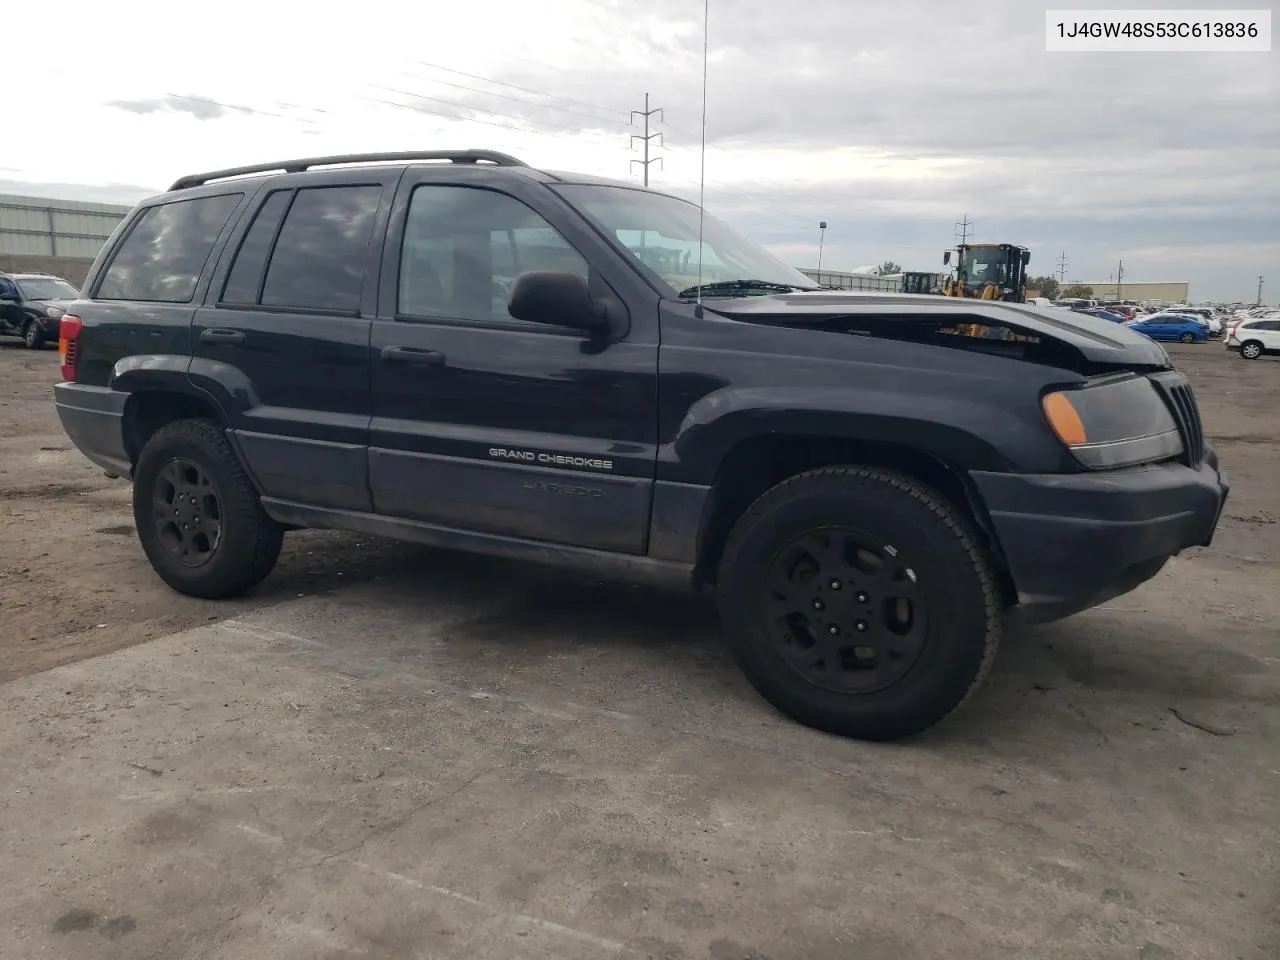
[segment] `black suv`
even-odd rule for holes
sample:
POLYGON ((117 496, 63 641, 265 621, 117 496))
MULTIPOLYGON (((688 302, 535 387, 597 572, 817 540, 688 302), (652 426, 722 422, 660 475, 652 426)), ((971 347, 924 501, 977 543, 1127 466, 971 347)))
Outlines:
POLYGON ((65 314, 68 304, 80 296, 79 290, 62 278, 43 274, 18 274, 0 273, 0 334, 20 336, 29 349, 40 349, 45 343, 59 340, 60 318, 65 314))
POLYGON ((63 378, 55 397, 63 428, 91 461, 133 482, 136 529, 151 565, 177 591, 206 598, 239 594, 269 575, 287 529, 330 527, 573 567, 594 575, 715 589, 725 632, 747 677, 770 702, 802 723, 858 737, 887 740, 928 728, 967 699, 991 664, 1008 610, 1035 622, 1063 617, 1137 587, 1182 549, 1210 542, 1227 491, 1187 382, 1157 344, 1116 324, 1024 305, 913 295, 827 292, 689 202, 631 184, 534 169, 501 153, 465 151, 314 158, 190 176, 138 207, 104 247, 63 327, 63 378))

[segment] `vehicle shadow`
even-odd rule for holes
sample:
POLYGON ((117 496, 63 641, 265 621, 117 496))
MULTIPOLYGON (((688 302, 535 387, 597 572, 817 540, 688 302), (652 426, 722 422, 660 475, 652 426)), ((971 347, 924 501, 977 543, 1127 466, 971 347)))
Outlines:
MULTIPOLYGON (((609 583, 499 559, 423 551, 421 566, 378 580, 366 602, 378 610, 396 649, 387 653, 400 664, 417 661, 479 685, 495 663, 529 681, 563 685, 568 676, 579 694, 602 704, 614 700, 613 708, 677 719, 691 726, 708 716, 738 715, 753 725, 796 726, 766 705, 741 675, 719 630, 713 597, 609 583), (466 606, 434 648, 428 651, 415 638, 415 625, 430 621, 443 597, 466 606), (485 589, 484 584, 503 584, 502 596, 485 589)), ((1280 695, 1270 671, 1261 660, 1222 646, 1207 646, 1193 630, 1161 614, 1136 618, 1104 607, 1046 627, 1012 629, 985 684, 953 718, 901 744, 951 751, 961 747, 989 755, 1071 753, 1078 747, 1171 723, 1171 709, 1230 704, 1261 707, 1280 695)))

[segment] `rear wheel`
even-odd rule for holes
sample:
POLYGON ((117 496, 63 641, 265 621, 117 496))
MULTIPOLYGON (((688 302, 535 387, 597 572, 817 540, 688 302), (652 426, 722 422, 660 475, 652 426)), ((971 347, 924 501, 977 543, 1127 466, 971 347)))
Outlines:
POLYGON ((1194 343, 1196 339, 1194 335, 1188 332, 1183 334, 1179 338, 1181 342, 1186 343, 1194 343))
POLYGON ((39 349, 44 346, 45 341, 44 334, 37 322, 33 320, 28 320, 23 329, 23 341, 27 349, 39 349))
POLYGON ((906 475, 872 467, 839 467, 812 471, 782 482, 755 502, 733 528, 719 568, 718 591, 721 620, 739 664, 755 688, 780 711, 805 724, 831 732, 871 740, 892 740, 916 733, 944 719, 978 687, 994 658, 1001 632, 1001 614, 994 578, 982 547, 965 519, 938 494, 906 475))
POLYGON ((1243 343, 1240 349, 1240 355, 1246 359, 1257 359, 1261 357, 1264 351, 1262 345, 1259 341, 1250 340, 1243 343))
POLYGON ((283 529, 262 510, 257 494, 220 428, 206 420, 183 420, 163 426, 146 443, 134 471, 133 502, 135 524, 143 549, 156 572, 174 589, 191 596, 213 599, 232 596, 256 586, 271 572, 282 546, 283 529))

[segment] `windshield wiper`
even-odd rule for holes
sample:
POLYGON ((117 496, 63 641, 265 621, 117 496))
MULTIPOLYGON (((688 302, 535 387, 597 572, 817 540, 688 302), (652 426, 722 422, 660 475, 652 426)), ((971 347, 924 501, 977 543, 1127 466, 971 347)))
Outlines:
POLYGON ((809 288, 794 285, 761 280, 744 279, 722 281, 706 283, 689 287, 677 294, 681 299, 701 295, 724 293, 729 294, 744 290, 760 290, 772 292, 788 292, 804 290, 809 288))

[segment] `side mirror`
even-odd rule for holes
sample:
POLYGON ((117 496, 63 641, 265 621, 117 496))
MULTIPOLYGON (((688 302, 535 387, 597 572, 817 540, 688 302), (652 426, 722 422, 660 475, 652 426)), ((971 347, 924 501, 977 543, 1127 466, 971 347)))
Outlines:
POLYGON ((1031 258, 1031 254, 1029 250, 1022 252, 1022 262, 1024 266, 1029 264, 1031 258))
POLYGON ((605 308, 592 300, 585 281, 577 274, 557 271, 529 271, 518 275, 512 286, 507 308, 512 317, 528 322, 598 332, 608 328, 608 319, 605 308))
POLYGON ((951 258, 951 250, 946 250, 948 251, 944 251, 943 260, 943 265, 949 265, 951 258))

